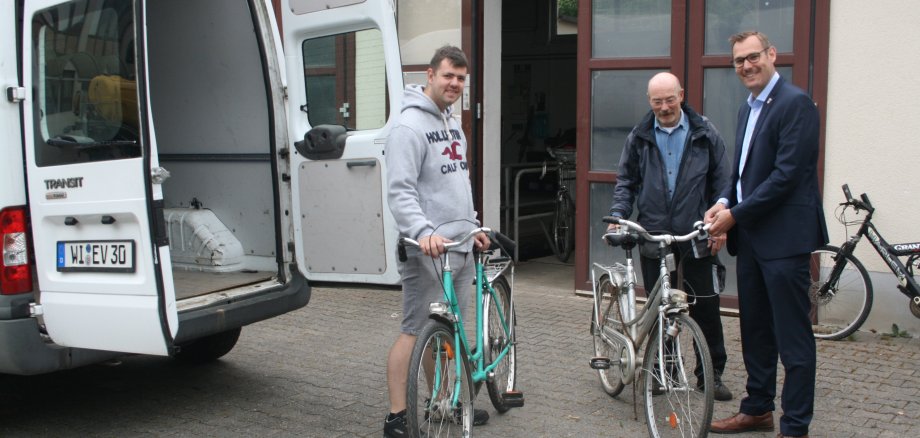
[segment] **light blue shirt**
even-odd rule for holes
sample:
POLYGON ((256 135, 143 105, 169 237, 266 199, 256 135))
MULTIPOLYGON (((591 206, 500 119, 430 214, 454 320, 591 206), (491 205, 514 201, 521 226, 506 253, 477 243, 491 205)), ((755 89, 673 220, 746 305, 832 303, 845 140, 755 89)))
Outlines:
POLYGON ((737 203, 742 202, 742 197, 741 176, 743 172, 752 138, 753 132, 765 103, 772 91, 780 76, 776 71, 764 89, 754 99, 753 94, 748 95, 747 103, 751 109, 748 118, 743 139, 739 167, 739 178, 736 185, 737 203))
POLYGON ((689 129, 689 123, 685 113, 681 109, 681 115, 680 122, 675 127, 669 128, 661 127, 657 118, 654 121, 654 129, 657 145, 664 161, 668 184, 668 198, 670 201, 674 191, 681 161, 685 146, 689 129))

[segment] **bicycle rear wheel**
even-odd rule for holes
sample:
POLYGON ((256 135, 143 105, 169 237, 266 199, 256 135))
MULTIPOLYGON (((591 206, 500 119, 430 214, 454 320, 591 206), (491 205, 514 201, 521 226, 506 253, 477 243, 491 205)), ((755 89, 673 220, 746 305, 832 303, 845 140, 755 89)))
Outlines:
POLYGON ((643 374, 644 378, 645 407, 648 429, 651 437, 707 437, 709 430, 713 408, 714 375, 710 353, 701 330, 697 324, 685 313, 667 318, 664 322, 664 333, 659 333, 657 324, 649 340, 645 355, 643 374), (669 327, 676 333, 673 337, 667 334, 669 327), (661 391, 660 395, 653 395, 656 387, 661 391))
POLYGON ((492 286, 495 293, 495 301, 485 290, 483 298, 483 328, 485 332, 482 336, 487 347, 483 349, 485 363, 490 365, 507 346, 508 350, 494 369, 493 374, 487 381, 487 388, 492 404, 499 413, 503 413, 512 408, 505 402, 505 394, 515 388, 516 370, 516 348, 514 336, 515 317, 511 307, 512 294, 511 287, 503 275, 493 279, 492 286))
POLYGON ((407 386, 407 423, 409 436, 446 437, 470 436, 473 420, 470 379, 467 356, 462 348, 457 349, 454 343, 454 331, 452 327, 439 321, 430 320, 425 326, 418 337, 412 353, 407 386))
POLYGON ((598 374, 601 385, 605 392, 612 397, 616 396, 624 389, 624 369, 622 365, 623 352, 628 346, 622 345, 613 338, 608 337, 612 343, 608 343, 601 335, 602 330, 612 330, 612 326, 619 326, 624 320, 618 304, 621 291, 611 283, 608 276, 604 275, 598 282, 597 288, 599 296, 599 312, 601 319, 601 324, 595 324, 593 311, 592 315, 592 331, 594 342, 594 353, 596 357, 605 357, 609 359, 610 369, 597 369, 598 374))
POLYGON ((840 248, 828 245, 815 250, 812 254, 810 271, 812 276, 812 283, 809 290, 809 296, 813 305, 812 312, 813 330, 815 338, 821 339, 838 340, 846 337, 858 330, 870 313, 873 299, 872 285, 867 272, 861 263, 852 254, 839 259, 838 253, 840 248))
POLYGON ((556 201, 553 224, 553 238, 554 252, 557 258, 561 261, 566 262, 570 255, 574 245, 574 208, 570 197, 567 192, 560 193, 556 201))

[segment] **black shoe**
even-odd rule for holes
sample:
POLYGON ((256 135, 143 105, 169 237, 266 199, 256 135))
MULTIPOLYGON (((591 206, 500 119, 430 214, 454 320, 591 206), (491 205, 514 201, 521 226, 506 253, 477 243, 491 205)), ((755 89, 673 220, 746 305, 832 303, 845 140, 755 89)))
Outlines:
POLYGON ((720 380, 716 380, 714 387, 714 399, 718 401, 727 401, 732 400, 733 396, 731 392, 720 380))
POLYGON ((384 438, 404 438, 409 436, 407 428, 407 424, 405 415, 406 411, 404 410, 395 414, 391 413, 386 416, 383 432, 384 438))
MULTIPOLYGON (((731 391, 722 383, 720 376, 715 379, 713 395, 715 401, 729 401, 733 399, 733 395, 731 391)), ((702 382, 698 381, 697 387, 702 390, 704 386, 702 382)))
POLYGON ((489 413, 487 411, 479 409, 473 409, 473 425, 476 426, 485 425, 489 421, 490 417, 489 413))

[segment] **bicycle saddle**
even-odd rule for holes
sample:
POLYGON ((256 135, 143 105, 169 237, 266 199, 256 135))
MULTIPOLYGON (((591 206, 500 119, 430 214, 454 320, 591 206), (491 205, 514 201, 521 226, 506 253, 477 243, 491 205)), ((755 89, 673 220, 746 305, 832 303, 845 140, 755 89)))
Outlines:
POLYGON ((635 247, 639 240, 638 234, 634 233, 629 233, 625 234, 608 234, 604 236, 609 245, 615 246, 619 246, 625 249, 631 249, 635 247))

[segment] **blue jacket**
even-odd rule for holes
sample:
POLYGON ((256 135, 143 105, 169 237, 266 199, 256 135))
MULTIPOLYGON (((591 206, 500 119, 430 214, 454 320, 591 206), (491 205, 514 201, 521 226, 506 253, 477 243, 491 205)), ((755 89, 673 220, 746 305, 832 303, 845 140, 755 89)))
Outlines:
POLYGON ((667 176, 663 158, 656 142, 654 131, 654 114, 651 110, 629 133, 620 159, 616 184, 610 215, 627 218, 631 216, 634 201, 638 210, 637 222, 648 230, 682 234, 690 232, 694 223, 703 219, 705 211, 715 203, 728 184, 729 170, 724 141, 712 122, 683 103, 682 108, 689 121, 688 143, 682 157, 672 199, 668 199, 667 176))
POLYGON ((800 89, 780 78, 768 97, 756 123, 741 180, 743 193, 742 202, 737 204, 736 184, 739 178, 739 160, 750 107, 744 102, 739 111, 736 138, 736 151, 732 167, 731 183, 722 195, 727 199, 736 224, 729 232, 727 245, 730 253, 736 254, 738 229, 742 227, 751 240, 750 244, 757 256, 767 260, 807 254, 828 241, 825 219, 818 180, 819 132, 819 113, 812 99, 800 89))

